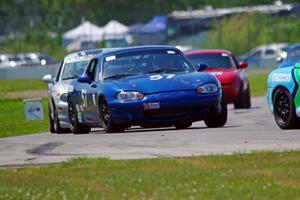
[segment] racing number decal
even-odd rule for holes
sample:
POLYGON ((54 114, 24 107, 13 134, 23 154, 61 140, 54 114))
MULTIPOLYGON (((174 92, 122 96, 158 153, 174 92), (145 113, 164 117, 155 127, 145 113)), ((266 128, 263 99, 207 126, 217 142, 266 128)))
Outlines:
MULTIPOLYGON (((150 76, 150 80, 159 80, 164 78, 164 76, 162 75, 152 75, 154 76, 150 76)), ((174 74, 168 74, 166 77, 166 79, 170 79, 174 77, 176 75, 174 74)))
POLYGON ((83 99, 83 105, 82 103, 83 107, 87 108, 87 93, 86 89, 83 89, 81 93, 82 101, 83 99))

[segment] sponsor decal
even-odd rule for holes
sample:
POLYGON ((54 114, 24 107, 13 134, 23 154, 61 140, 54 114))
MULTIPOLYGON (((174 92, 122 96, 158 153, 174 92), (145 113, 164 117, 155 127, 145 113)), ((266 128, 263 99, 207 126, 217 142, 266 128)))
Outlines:
POLYGON ((116 56, 114 54, 113 56, 109 56, 105 58, 105 61, 108 62, 116 59, 116 56))
POLYGON ((170 50, 166 52, 169 54, 175 54, 175 51, 172 51, 170 50))
POLYGON ((76 56, 69 58, 66 59, 65 63, 72 63, 80 61, 84 61, 89 60, 93 58, 93 55, 85 55, 83 56, 76 56))
POLYGON ((144 110, 148 110, 159 109, 160 107, 160 106, 159 102, 154 102, 152 103, 145 103, 143 104, 144 110))
POLYGON ((82 122, 82 117, 81 112, 77 112, 77 118, 80 123, 82 122))
POLYGON ((272 82, 290 82, 292 77, 291 74, 273 74, 272 77, 272 82))
POLYGON ((222 53, 221 56, 226 57, 230 56, 229 55, 225 53, 222 53))

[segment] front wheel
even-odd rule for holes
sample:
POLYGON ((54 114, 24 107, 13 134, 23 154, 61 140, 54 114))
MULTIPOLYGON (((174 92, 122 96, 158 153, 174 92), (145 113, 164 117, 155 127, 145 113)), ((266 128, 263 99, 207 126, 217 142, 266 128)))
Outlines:
POLYGON ((71 102, 69 100, 68 105, 68 109, 69 117, 71 124, 71 131, 75 134, 85 134, 90 132, 91 130, 91 128, 83 124, 78 121, 78 113, 77 113, 75 105, 71 102))
POLYGON ((221 105, 221 112, 215 115, 209 117, 204 120, 204 121, 207 126, 207 127, 212 128, 222 127, 226 124, 227 120, 228 111, 227 108, 227 104, 224 99, 225 98, 222 98, 221 105))
POLYGON ((296 128, 298 120, 299 121, 300 121, 297 117, 295 111, 295 107, 291 96, 289 92, 284 88, 279 88, 274 92, 273 104, 275 121, 281 129, 291 129, 296 128))
POLYGON ((120 124, 115 123, 112 118, 109 106, 105 100, 104 99, 99 102, 100 117, 103 123, 103 128, 106 133, 110 133, 123 132, 125 128, 120 124))

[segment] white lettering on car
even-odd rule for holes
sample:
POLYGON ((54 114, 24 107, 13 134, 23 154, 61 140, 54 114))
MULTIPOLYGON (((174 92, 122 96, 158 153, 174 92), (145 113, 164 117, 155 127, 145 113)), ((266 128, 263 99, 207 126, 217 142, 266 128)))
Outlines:
POLYGON ((174 74, 166 74, 168 75, 156 75, 150 76, 150 80, 159 80, 164 78, 164 76, 166 76, 166 79, 170 79, 174 77, 176 75, 174 74))
POLYGON ((290 82, 291 80, 291 74, 273 74, 272 77, 272 82, 290 82))

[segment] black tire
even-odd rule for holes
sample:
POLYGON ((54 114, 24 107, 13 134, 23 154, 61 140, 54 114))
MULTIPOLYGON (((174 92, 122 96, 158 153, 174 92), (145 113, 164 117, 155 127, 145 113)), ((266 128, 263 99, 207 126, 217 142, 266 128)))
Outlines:
POLYGON ((207 127, 212 128, 222 127, 226 124, 227 120, 227 116, 228 112, 227 108, 227 104, 224 98, 222 98, 221 105, 221 112, 215 115, 211 116, 210 116, 204 120, 204 121, 207 126, 207 127))
POLYGON ((77 118, 77 112, 74 104, 70 101, 68 103, 68 111, 69 117, 71 124, 71 131, 75 134, 86 134, 90 132, 91 130, 91 128, 79 122, 77 118))
POLYGON ((50 129, 50 133, 55 133, 59 134, 64 133, 69 133, 72 131, 68 128, 61 128, 59 121, 58 114, 55 106, 53 106, 54 111, 53 116, 55 118, 52 118, 52 112, 49 104, 48 103, 49 115, 50 129))
POLYGON ((250 88, 249 83, 247 89, 245 90, 244 91, 243 86, 245 85, 241 84, 239 92, 238 98, 236 102, 234 102, 234 108, 237 109, 247 109, 251 108, 251 101, 250 88))
POLYGON ((276 122, 281 129, 291 129, 298 128, 299 118, 296 116, 294 103, 289 91, 282 87, 281 87, 276 90, 274 94, 273 99, 274 117, 276 122))
POLYGON ((48 108, 49 122, 49 129, 50 133, 56 133, 54 125, 54 120, 52 118, 52 114, 50 105, 48 102, 48 108))
POLYGON ((120 132, 124 132, 125 127, 121 124, 119 124, 115 123, 111 117, 110 109, 107 103, 103 98, 101 101, 100 99, 99 105, 100 117, 103 123, 103 128, 106 133, 113 133, 120 132))
POLYGON ((191 125, 192 127, 192 123, 190 122, 184 122, 176 124, 175 123, 175 128, 178 129, 186 129, 190 127, 191 125))

